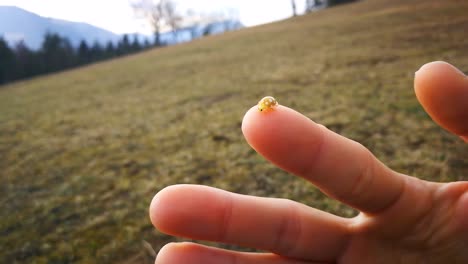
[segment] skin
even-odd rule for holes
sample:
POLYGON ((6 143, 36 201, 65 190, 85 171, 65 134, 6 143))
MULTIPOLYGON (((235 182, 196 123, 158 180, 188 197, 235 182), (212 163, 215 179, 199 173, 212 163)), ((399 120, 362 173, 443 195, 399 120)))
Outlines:
MULTIPOLYGON (((380 162, 362 145, 339 135, 314 122, 297 112, 284 106, 278 106, 272 111, 261 113, 255 106, 245 114, 242 130, 247 141, 255 150, 277 166, 310 181, 328 195, 359 210, 361 214, 351 219, 339 217, 289 200, 257 197, 241 195, 205 186, 191 185, 178 185, 165 188, 154 197, 150 207, 150 218, 156 228, 167 234, 201 240, 215 241, 260 249, 269 253, 247 253, 224 250, 190 243, 171 243, 162 248, 156 259, 156 264, 174 264, 178 263, 197 264, 240 264, 373 263, 468 263, 468 182, 436 183, 425 181, 393 171, 380 162)), ((468 77, 446 62, 434 62, 424 65, 415 75, 415 88, 416 96, 430 116, 442 127, 468 141, 468 77)))

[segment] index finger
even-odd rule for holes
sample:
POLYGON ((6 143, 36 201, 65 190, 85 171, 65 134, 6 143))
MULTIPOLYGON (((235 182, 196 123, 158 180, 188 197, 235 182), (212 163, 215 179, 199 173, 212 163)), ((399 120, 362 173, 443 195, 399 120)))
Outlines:
POLYGON ((380 162, 364 147, 358 143, 343 137, 317 124, 308 118, 290 108, 279 105, 270 111, 262 112, 253 107, 245 115, 242 125, 242 130, 247 141, 255 150, 276 165, 286 170, 310 181, 328 195, 364 212, 373 213, 379 212, 397 201, 403 190, 404 180, 402 176, 390 170, 380 162))

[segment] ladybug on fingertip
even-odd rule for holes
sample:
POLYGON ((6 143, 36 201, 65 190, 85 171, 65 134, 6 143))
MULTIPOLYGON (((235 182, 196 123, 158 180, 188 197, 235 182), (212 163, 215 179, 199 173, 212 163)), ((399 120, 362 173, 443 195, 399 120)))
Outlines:
POLYGON ((274 109, 278 104, 277 100, 273 97, 271 96, 267 96, 263 98, 258 102, 258 110, 261 112, 274 109))

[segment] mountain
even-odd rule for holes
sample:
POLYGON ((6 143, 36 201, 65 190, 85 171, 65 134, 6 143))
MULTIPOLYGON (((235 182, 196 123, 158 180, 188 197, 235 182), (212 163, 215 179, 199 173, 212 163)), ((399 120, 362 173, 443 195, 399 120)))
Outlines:
POLYGON ((104 43, 110 40, 115 41, 119 40, 119 35, 111 32, 85 23, 71 22, 63 20, 42 17, 36 14, 27 11, 17 7, 9 6, 0 6, 0 33, 10 44, 14 44, 20 40, 24 40, 29 47, 34 49, 38 49, 42 42, 44 35, 47 31, 57 33, 68 38, 73 45, 78 45, 83 38, 90 43, 97 42, 104 43))
MULTIPOLYGON (((47 32, 57 33, 62 36, 67 37, 76 48, 79 44, 84 38, 90 44, 96 41, 104 45, 109 41, 116 43, 122 36, 114 33, 86 23, 73 22, 51 18, 46 18, 14 6, 0 6, 0 36, 3 36, 9 43, 12 46, 22 39, 31 49, 39 49, 43 40, 44 34, 47 32)), ((166 32, 161 34, 160 38, 164 45, 169 45, 184 42, 207 35, 219 34, 228 31, 244 27, 238 20, 225 20, 223 21, 214 21, 209 23, 199 24, 179 29, 175 32, 166 32)), ((136 34, 140 42, 142 42, 147 39, 152 40, 152 37, 140 34, 136 34)))

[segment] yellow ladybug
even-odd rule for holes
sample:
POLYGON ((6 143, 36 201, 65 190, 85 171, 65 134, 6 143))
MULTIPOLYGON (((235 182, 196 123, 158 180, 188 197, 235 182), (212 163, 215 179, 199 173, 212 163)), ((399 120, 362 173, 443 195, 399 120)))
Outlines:
POLYGON ((278 103, 276 99, 271 96, 266 96, 259 101, 258 106, 259 111, 263 111, 271 109, 276 106, 278 105, 278 103))

